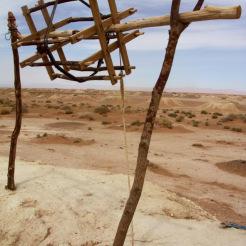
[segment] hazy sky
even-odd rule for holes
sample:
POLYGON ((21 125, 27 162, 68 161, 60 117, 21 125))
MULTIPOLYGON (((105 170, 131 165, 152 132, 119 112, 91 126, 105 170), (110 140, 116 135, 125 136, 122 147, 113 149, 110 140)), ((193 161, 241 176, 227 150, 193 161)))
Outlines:
MULTIPOLYGON (((180 88, 246 91, 246 78, 245 74, 246 60, 246 17, 245 13, 246 7, 246 0, 205 0, 205 5, 218 5, 220 6, 241 5, 243 10, 242 18, 239 20, 222 20, 193 23, 183 34, 180 40, 176 55, 171 77, 168 83, 168 88, 180 88)), ((129 54, 132 64, 138 68, 131 75, 126 78, 127 87, 143 88, 147 87, 151 88, 154 84, 158 76, 165 52, 166 45, 168 37, 168 27, 144 29, 145 34, 128 45, 129 54)), ((0 23, 1 27, 0 32, 0 86, 13 86, 13 72, 12 57, 9 42, 5 40, 7 11, 11 10, 15 13, 21 33, 28 33, 23 17, 21 15, 20 7, 24 5, 33 6, 37 0, 0 0, 0 23)), ((79 88, 90 87, 111 88, 110 82, 89 82, 84 85, 79 85, 75 82, 71 82, 60 80, 50 81, 44 68, 24 68, 21 73, 24 87, 66 87, 79 88)), ((138 12, 133 17, 138 18, 168 14, 170 11, 170 5, 171 1, 165 0, 138 0, 134 1, 121 0, 117 1, 120 10, 130 7, 138 8, 138 12)), ((95 42, 83 42, 75 47, 68 46, 65 51, 71 60, 81 60, 90 54, 96 51, 97 46, 95 42)), ((89 10, 79 3, 67 4, 63 5, 64 8, 58 8, 56 20, 72 16, 90 16, 89 10)), ((182 0, 182 4, 181 11, 188 11, 192 9, 196 1, 192 0, 182 0)), ((21 50, 21 59, 26 57, 34 51, 23 47, 21 50)), ((108 9, 106 0, 100 0, 103 13, 107 13, 108 9)), ((38 16, 33 17, 39 21, 41 29, 43 21, 38 16)), ((114 56, 115 61, 118 62, 118 55, 117 52, 114 56)), ((75 27, 69 26, 70 29, 75 27)))

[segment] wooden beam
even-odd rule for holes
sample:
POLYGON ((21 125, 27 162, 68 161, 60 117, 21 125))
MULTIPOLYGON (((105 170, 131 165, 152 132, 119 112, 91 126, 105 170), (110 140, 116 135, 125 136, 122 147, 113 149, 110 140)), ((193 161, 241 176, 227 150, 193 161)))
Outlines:
MULTIPOLYGON (((55 30, 57 31, 53 31, 47 34, 47 37, 50 38, 68 38, 75 34, 79 32, 78 30, 55 30)), ((29 42, 27 41, 23 41, 21 40, 29 36, 29 34, 22 34, 20 38, 20 41, 18 42, 29 42)), ((44 38, 44 37, 46 34, 42 35, 41 34, 39 38, 44 38)))
MULTIPOLYGON (((27 6, 23 6, 25 7, 22 7, 23 14, 25 18, 31 33, 35 36, 37 32, 37 30, 33 20, 30 14, 29 15, 29 10, 27 6)), ((51 67, 46 67, 47 72, 51 80, 55 79, 54 78, 53 76, 54 72, 53 68, 51 67)), ((48 55, 46 55, 42 56, 43 63, 44 62, 48 62, 49 60, 47 56, 48 55)), ((36 37, 38 39, 39 39, 37 35, 36 37)))
POLYGON ((117 79, 116 81, 114 78, 116 75, 114 68, 113 63, 110 52, 108 47, 106 35, 102 22, 102 20, 100 16, 99 6, 98 5, 97 0, 89 0, 90 5, 93 17, 96 25, 97 33, 99 37, 100 44, 102 49, 103 57, 105 61, 106 65, 108 69, 109 76, 113 85, 117 83, 117 79))
MULTIPOLYGON (((27 36, 22 39, 18 40, 21 42, 25 41, 29 41, 34 40, 41 37, 42 36, 46 34, 47 30, 47 28, 45 28, 41 30, 31 34, 27 36)), ((73 18, 69 17, 52 25, 51 30, 52 31, 53 31, 59 28, 64 26, 69 23, 69 19, 70 20, 73 18)), ((23 6, 22 8, 23 14, 24 15, 26 19, 30 19, 31 17, 30 13, 29 15, 29 10, 27 6, 23 6)), ((19 43, 17 42, 16 42, 12 45, 16 45, 19 43)))
MULTIPOLYGON (((84 69, 97 61, 103 58, 103 53, 102 51, 98 51, 86 59, 84 61, 80 62, 80 65, 81 69, 84 69)), ((144 33, 141 33, 137 30, 133 32, 125 36, 124 36, 123 40, 124 44, 125 44, 131 41, 137 37, 143 34, 144 33)), ((119 44, 118 41, 115 42, 109 45, 109 52, 112 52, 119 48, 119 44)))
MULTIPOLYGON (((110 80, 111 82, 111 77, 106 75, 103 75, 99 76, 94 76, 78 77, 79 80, 83 80, 84 78, 85 82, 87 81, 96 80, 110 80)), ((68 80, 72 80, 69 78, 63 74, 55 74, 55 78, 58 78, 68 80)), ((123 77, 121 76, 115 76, 115 78, 114 78, 116 81, 121 79, 123 77)), ((82 81, 81 83, 83 83, 82 81)))
MULTIPOLYGON (((92 71, 90 72, 100 71, 98 72, 102 71, 106 71, 107 69, 107 67, 99 67, 101 68, 90 67, 84 68, 82 71, 79 65, 79 67, 77 66, 69 66, 71 70, 83 72, 88 72, 92 71)), ((124 70, 124 66, 114 66, 114 70, 118 70, 120 71, 124 70)), ((136 67, 134 66, 129 67, 132 69, 136 69, 136 67)))
MULTIPOLYGON (((95 35, 96 33, 96 29, 95 25, 92 26, 78 33, 73 35, 69 41, 64 41, 64 43, 60 44, 56 44, 50 47, 50 51, 52 52, 58 49, 59 48, 64 46, 70 43, 74 43, 78 42, 83 39, 87 39, 95 35)), ((44 56, 43 54, 36 54, 24 60, 20 63, 20 66, 23 68, 34 62, 38 60, 44 56)), ((120 13, 119 13, 118 17, 119 19, 123 19, 136 12, 136 10, 132 8, 129 9, 124 11, 120 13)), ((112 18, 109 18, 105 20, 104 19, 103 24, 104 28, 109 27, 111 24, 112 26, 112 18)), ((24 40, 20 40, 19 42, 23 41, 24 40)))
MULTIPOLYGON (((98 67, 100 68, 94 67, 88 67, 82 70, 81 69, 79 65, 79 61, 75 62, 68 61, 64 63, 60 61, 57 61, 57 64, 60 65, 64 65, 69 66, 71 70, 74 70, 84 72, 106 71, 107 69, 107 67, 98 67)), ((38 63, 33 63, 28 66, 33 67, 38 67, 49 66, 53 66, 53 63, 51 62, 45 62, 47 63, 41 62, 36 62, 38 63)), ((123 70, 124 68, 124 66, 114 66, 114 70, 123 70)), ((136 67, 135 66, 131 66, 131 69, 136 69, 136 67)))
MULTIPOLYGON (((92 17, 74 17, 70 22, 70 23, 79 22, 86 22, 90 21, 94 22, 94 18, 92 17)), ((101 15, 101 17, 103 20, 111 17, 111 14, 107 14, 109 15, 101 15)))
MULTIPOLYGON (((47 40, 48 44, 56 44, 56 43, 60 44, 66 41, 69 41, 71 36, 72 35, 76 33, 75 30, 71 30, 67 31, 56 31, 52 32, 48 35, 49 39, 47 40)), ((45 43, 44 42, 43 36, 40 40, 31 41, 27 41, 21 42, 23 41, 18 41, 17 47, 26 46, 28 46, 41 44, 45 43)), ((113 33, 109 33, 107 37, 109 39, 116 39, 117 37, 117 35, 113 33)), ((98 35, 94 35, 87 38, 85 39, 89 40, 92 40, 99 39, 98 35)), ((124 33, 123 36, 127 35, 129 33, 124 33)), ((25 35, 22 35, 22 37, 24 36, 25 38, 25 35)))
MULTIPOLYGON (((51 23, 53 26, 53 23, 50 16, 48 11, 47 8, 42 8, 41 11, 47 25, 47 28, 51 23)), ((62 48, 58 48, 57 51, 59 57, 62 62, 65 62, 66 60, 66 58, 64 52, 62 48)), ((44 0, 40 0, 38 1, 39 5, 45 5, 44 0)), ((65 71, 69 71, 69 69, 65 64, 63 67, 65 71)), ((67 34, 67 31, 66 32, 67 34)))
MULTIPOLYGON (((20 63, 21 68, 23 68, 40 59, 44 56, 45 56, 45 54, 41 54, 37 53, 36 54, 24 60, 20 63)), ((50 48, 50 51, 53 52, 57 50, 59 48, 65 46, 65 45, 70 43, 69 39, 68 41, 64 41, 63 43, 59 44, 52 45, 50 48)))
MULTIPOLYGON (((29 13, 32 13, 43 9, 44 8, 48 8, 46 7, 53 6, 55 3, 55 1, 51 1, 47 3, 42 4, 44 5, 39 5, 29 9, 29 13)), ((58 0, 58 4, 61 4, 71 2, 76 1, 78 0, 58 0)))
MULTIPOLYGON (((125 73, 128 75, 131 73, 130 63, 126 47, 124 43, 123 42, 123 34, 119 32, 118 34, 117 32, 117 38, 119 43, 119 47, 122 59, 124 66, 125 73)), ((120 20, 118 18, 118 13, 117 6, 115 0, 108 0, 111 12, 111 15, 113 20, 113 24, 119 24, 120 22, 120 20)))
MULTIPOLYGON (((180 16, 180 20, 184 23, 196 22, 201 21, 221 19, 236 19, 240 18, 242 10, 241 11, 241 6, 225 7, 206 6, 203 10, 181 13, 180 16)), ((145 28, 150 27, 165 26, 170 25, 170 15, 166 15, 168 16, 164 16, 154 17, 148 18, 134 21, 130 21, 126 23, 119 24, 113 25, 109 28, 109 31, 119 32, 145 28)))
MULTIPOLYGON (((91 27, 81 31, 75 34, 71 37, 71 43, 73 44, 78 42, 91 36, 95 35, 97 30, 96 29, 96 25, 92 26, 91 27)), ((124 11, 119 13, 118 15, 118 19, 121 20, 126 18, 129 16, 134 14, 137 10, 133 9, 134 8, 130 8, 124 11)), ((111 16, 110 18, 103 20, 102 23, 104 29, 108 30, 111 25, 113 24, 113 20, 111 16)))
MULTIPOLYGON (((19 42, 18 43, 17 47, 26 46, 35 46, 39 45, 44 44, 44 39, 40 39, 42 40, 29 41, 19 42)), ((60 44, 65 42, 63 41, 68 41, 68 38, 57 38, 55 39, 48 39, 47 42, 49 44, 60 44)))

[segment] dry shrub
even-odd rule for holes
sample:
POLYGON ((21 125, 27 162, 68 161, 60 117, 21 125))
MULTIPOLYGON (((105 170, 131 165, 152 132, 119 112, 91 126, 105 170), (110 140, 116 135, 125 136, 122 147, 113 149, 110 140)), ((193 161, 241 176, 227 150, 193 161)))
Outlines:
POLYGON ((163 118, 160 123, 160 126, 164 128, 173 129, 173 123, 169 120, 167 118, 163 118))
POLYGON ((96 108, 95 108, 94 112, 102 115, 105 114, 109 113, 110 111, 109 107, 106 105, 102 105, 100 106, 96 108))
POLYGON ((140 126, 144 124, 145 123, 138 121, 140 120, 136 120, 132 122, 131 125, 132 126, 140 126))
POLYGON ((0 113, 2 115, 7 115, 11 113, 10 110, 6 109, 2 109, 0 113))

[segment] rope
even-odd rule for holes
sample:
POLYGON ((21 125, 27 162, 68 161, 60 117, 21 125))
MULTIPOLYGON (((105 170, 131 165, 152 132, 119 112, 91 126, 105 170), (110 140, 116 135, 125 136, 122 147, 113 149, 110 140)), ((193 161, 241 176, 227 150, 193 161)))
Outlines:
MULTIPOLYGON (((129 153, 127 137, 126 121, 125 114, 125 90, 123 76, 123 71, 121 71, 120 76, 121 74, 120 85, 120 89, 122 104, 122 118, 124 137, 124 145, 125 155, 127 166, 128 185, 129 195, 131 190, 130 170, 129 153)), ((131 228, 131 242, 132 246, 134 246, 134 228, 133 221, 132 221, 130 226, 131 228)), ((121 55, 120 57, 120 64, 121 62, 121 55)), ((120 65, 121 67, 121 64, 120 65)))
POLYGON ((9 31, 6 33, 5 34, 5 40, 8 41, 12 38, 11 37, 10 35, 11 35, 9 31))

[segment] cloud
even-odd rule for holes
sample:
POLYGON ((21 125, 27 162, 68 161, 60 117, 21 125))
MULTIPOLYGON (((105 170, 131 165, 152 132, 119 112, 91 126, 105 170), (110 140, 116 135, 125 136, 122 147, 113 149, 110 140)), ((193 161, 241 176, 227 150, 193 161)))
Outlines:
MULTIPOLYGON (((202 49, 233 49, 246 49, 246 29, 237 29, 228 31, 228 29, 219 28, 215 26, 208 27, 192 28, 192 25, 187 31, 183 33, 181 37, 179 42, 178 49, 188 49, 188 50, 201 48, 202 49)), ((145 51, 158 50, 163 50, 166 46, 168 38, 167 31, 161 30, 156 31, 146 31, 144 35, 138 38, 127 46, 132 50, 141 50, 145 51)))

